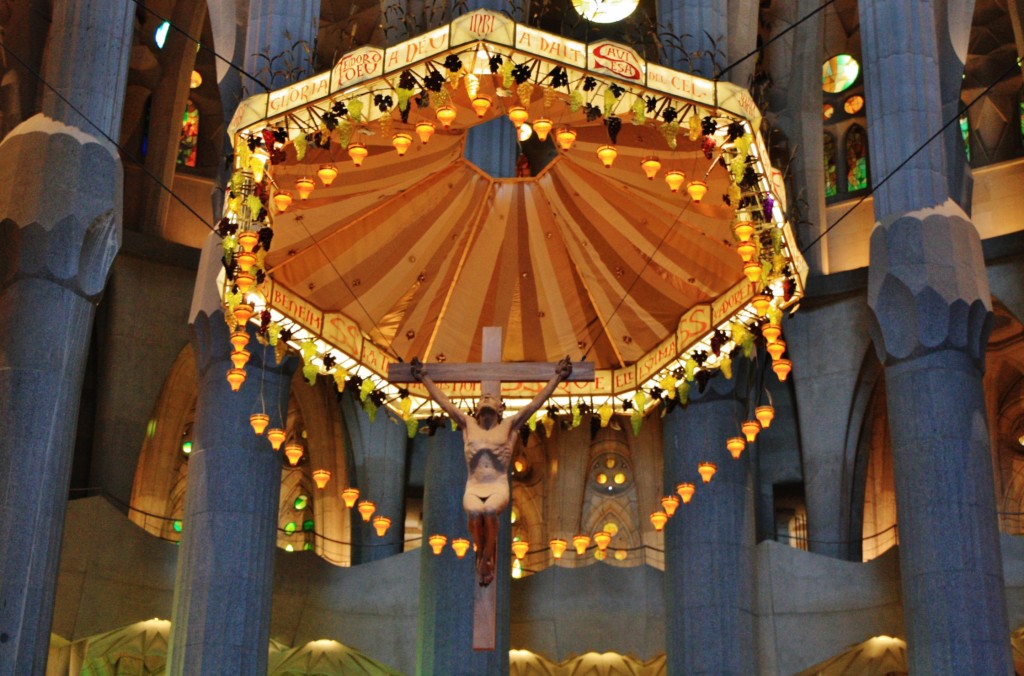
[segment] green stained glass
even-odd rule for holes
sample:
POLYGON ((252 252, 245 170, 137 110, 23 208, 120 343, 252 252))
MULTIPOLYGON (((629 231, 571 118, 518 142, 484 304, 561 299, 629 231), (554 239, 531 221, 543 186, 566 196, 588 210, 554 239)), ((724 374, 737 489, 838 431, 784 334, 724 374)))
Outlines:
POLYGON ((314 522, 312 519, 308 519, 303 522, 302 527, 303 531, 308 532, 312 532, 314 529, 314 522))
POLYGON ((967 114, 962 114, 959 118, 960 131, 963 140, 966 158, 968 162, 970 162, 971 156, 970 143, 969 145, 970 133, 969 120, 967 114))
POLYGON ((825 193, 826 197, 834 197, 837 193, 837 176, 835 139, 830 133, 824 133, 824 159, 825 181, 825 193))
POLYGON ((853 125, 846 134, 847 191, 852 192, 868 188, 867 142, 865 129, 858 125, 853 125))
POLYGON ((307 507, 308 503, 308 497, 304 495, 300 495, 295 499, 294 504, 294 508, 299 511, 303 510, 307 507))
POLYGON ((312 543, 306 542, 303 546, 303 551, 312 551, 313 547, 312 543))
POLYGON ((290 535, 296 532, 297 526, 295 522, 289 522, 285 525, 284 530, 285 532, 290 535))
POLYGON ((295 552, 294 548, 292 544, 287 544, 284 549, 288 552, 295 552))
POLYGON ((839 54, 825 61, 822 68, 822 82, 823 90, 828 93, 839 93, 851 87, 858 78, 860 69, 859 64, 855 58, 848 54, 839 54))
POLYGON ((181 520, 175 520, 173 523, 173 528, 176 532, 181 533, 183 528, 183 524, 181 520))

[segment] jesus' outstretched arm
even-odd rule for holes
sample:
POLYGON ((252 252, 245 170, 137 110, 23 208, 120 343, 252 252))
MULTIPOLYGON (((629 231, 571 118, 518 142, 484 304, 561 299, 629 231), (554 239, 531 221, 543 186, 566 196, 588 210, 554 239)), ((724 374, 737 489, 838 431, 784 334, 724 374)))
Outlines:
POLYGON ((537 394, 531 402, 517 412, 511 420, 510 429, 514 431, 524 424, 527 419, 542 406, 553 393, 558 384, 570 376, 572 372, 572 363, 568 356, 559 362, 556 367, 555 374, 542 391, 537 394))
POLYGON ((414 358, 411 362, 411 374, 424 385, 433 400, 461 427, 465 428, 467 416, 457 407, 448 398, 436 385, 428 375, 425 366, 418 359, 414 358))

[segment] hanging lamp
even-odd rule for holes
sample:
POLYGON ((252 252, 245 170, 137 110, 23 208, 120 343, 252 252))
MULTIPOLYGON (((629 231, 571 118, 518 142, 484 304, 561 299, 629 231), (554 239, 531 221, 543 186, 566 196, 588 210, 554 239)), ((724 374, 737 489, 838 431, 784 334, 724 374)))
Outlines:
POLYGON ((749 240, 744 242, 742 241, 737 243, 736 250, 741 259, 745 263, 751 261, 756 251, 756 244, 752 241, 749 240))
POLYGON ((399 156, 404 156, 412 144, 413 140, 410 134, 403 132, 398 132, 393 135, 392 140, 392 144, 399 156))
POLYGON ((745 420, 741 425, 741 430, 745 436, 747 443, 752 443, 756 441, 757 436, 761 429, 760 423, 756 420, 745 420))
POLYGON ((529 542, 520 539, 513 542, 511 546, 513 552, 517 559, 522 560, 528 551, 529 549, 529 542))
POLYGON ((579 556, 583 556, 590 544, 591 539, 588 535, 580 534, 573 537, 573 545, 579 556))
POLYGON ((266 429, 269 423, 269 416, 265 413, 253 413, 250 417, 250 423, 256 435, 262 435, 266 429))
POLYGON ((432 122, 426 121, 420 121, 415 126, 415 131, 423 144, 427 143, 435 132, 435 126, 432 122))
POLYGON ((575 141, 577 135, 575 131, 567 127, 564 127, 557 130, 555 137, 556 143, 562 151, 569 151, 572 147, 575 141))
POLYGON ((667 516, 672 517, 680 504, 680 498, 674 495, 668 495, 662 497, 660 501, 664 511, 667 516))
POLYGON ((662 166, 660 160, 655 156, 648 156, 641 161, 641 168, 648 179, 649 180, 653 181, 661 167, 662 166))
POLYGON ((280 191, 274 195, 273 200, 280 214, 286 212, 293 202, 293 199, 291 193, 286 191, 280 191))
POLYGON ((685 176, 684 172, 677 170, 669 170, 665 176, 665 180, 672 193, 677 193, 685 181, 685 176))
POLYGON ((295 181, 295 188, 301 200, 307 200, 315 188, 315 183, 313 179, 309 177, 301 177, 295 181))
POLYGON ((698 471, 704 483, 709 483, 717 470, 717 466, 713 463, 709 462, 701 462, 698 466, 698 471))
POLYGON ((538 139, 542 142, 546 141, 553 127, 553 122, 547 118, 541 118, 534 121, 533 126, 533 130, 537 135, 538 139))
POLYGON ((665 512, 657 511, 650 514, 650 520, 656 531, 661 532, 670 517, 665 512))
POLYGON ((250 303, 239 303, 232 308, 232 313, 237 324, 243 326, 247 323, 254 313, 254 306, 250 303))
POLYGON ((355 167, 361 167, 363 162, 368 155, 368 150, 364 144, 360 143, 350 143, 348 147, 348 153, 355 167))
MULTIPOLYGON (((317 174, 324 186, 329 187, 334 181, 339 173, 337 168, 331 164, 324 164, 319 167, 317 174)), ((351 154, 351 145, 350 147, 350 156, 351 154)))
POLYGON ((696 203, 700 203, 701 200, 707 192, 708 188, 706 183, 703 181, 691 181, 687 187, 687 191, 692 200, 696 203))
POLYGON ((444 129, 449 129, 456 118, 457 112, 453 106, 445 105, 437 108, 435 115, 437 119, 442 125, 444 129))
POLYGON ((234 277, 234 281, 239 291, 243 294, 247 293, 255 283, 255 277, 251 273, 245 272, 237 272, 234 277))
POLYGON ((792 362, 788 359, 776 359, 772 365, 773 370, 776 374, 780 382, 785 382, 792 369, 792 362))
POLYGON ((568 543, 564 540, 555 538, 548 543, 553 556, 556 559, 561 559, 567 548, 568 543))
POLYGON ((523 106, 512 106, 508 112, 508 117, 512 122, 517 130, 519 129, 523 123, 529 119, 529 113, 523 106))
POLYGON ((236 350, 242 350, 247 346, 250 338, 248 333, 244 329, 239 328, 231 334, 229 341, 236 350))
POLYGON ((774 418, 774 408, 770 405, 763 405, 755 408, 755 416, 761 424, 762 428, 766 429, 770 427, 770 425, 774 418))
POLYGON ((681 483, 677 485, 676 490, 682 500, 683 504, 687 504, 691 501, 695 491, 695 486, 691 483, 681 483))
POLYGON ((232 368, 227 371, 227 375, 226 377, 233 392, 237 392, 246 379, 246 373, 244 369, 238 368, 232 368))
POLYGON ((237 235, 238 242, 244 252, 252 252, 259 240, 259 237, 257 232, 250 230, 243 230, 237 235))
POLYGON ((599 531, 594 534, 594 541, 600 551, 605 551, 609 545, 612 538, 611 534, 605 531, 599 531))
POLYGON ((726 448, 734 459, 738 459, 741 455, 746 446, 746 442, 743 437, 732 437, 726 440, 726 448))
POLYGON ((287 435, 285 430, 280 428, 272 428, 266 431, 266 435, 271 444, 273 450, 279 450, 287 435))
POLYGON ((492 102, 489 96, 483 95, 477 95, 472 100, 471 105, 477 115, 477 117, 482 119, 490 109, 492 102))
POLYGON ((378 515, 373 520, 373 526, 375 529, 378 537, 384 537, 391 524, 391 519, 385 516, 378 515))
POLYGON ((780 324, 770 323, 762 325, 762 335, 768 344, 776 342, 781 335, 782 331, 780 324))
POLYGON ((457 538, 452 541, 451 546, 457 557, 457 558, 462 559, 467 552, 470 546, 469 540, 464 538, 457 538))
POLYGON ((375 513, 376 506, 373 501, 365 500, 359 502, 357 509, 364 522, 369 522, 371 517, 375 513))
POLYGON ((345 489, 341 492, 341 496, 347 508, 353 508, 360 494, 359 488, 350 487, 345 489))
POLYGON ((312 477, 318 489, 324 489, 331 478, 331 471, 324 469, 317 469, 312 472, 312 477))
POLYGON ((440 534, 436 534, 429 536, 428 543, 432 549, 433 553, 439 556, 447 541, 447 537, 440 534))
POLYGON ((238 350, 231 353, 230 358, 235 369, 243 369, 246 364, 247 364, 250 357, 250 352, 246 350, 238 350))
POLYGON ((771 355, 773 361, 780 359, 785 352, 786 348, 786 341, 779 339, 773 343, 769 343, 766 347, 766 351, 771 355))
MULTIPOLYGON (((284 454, 288 459, 290 466, 296 466, 303 455, 303 447, 299 444, 292 443, 285 446, 284 454)), ((321 489, 324 486, 319 486, 319 482, 318 485, 321 489)))
POLYGON ((602 145, 597 150, 597 155, 605 168, 611 168, 617 156, 617 149, 611 145, 602 145))

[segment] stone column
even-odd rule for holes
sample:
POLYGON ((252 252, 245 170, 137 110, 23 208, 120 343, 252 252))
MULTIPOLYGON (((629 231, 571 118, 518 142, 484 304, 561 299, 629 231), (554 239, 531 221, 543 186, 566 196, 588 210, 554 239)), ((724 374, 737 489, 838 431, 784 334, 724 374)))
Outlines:
MULTIPOLYGON (((877 225, 871 237, 868 302, 873 314, 872 337, 885 371, 899 520, 901 575, 910 671, 914 673, 1012 673, 989 440, 982 385, 984 353, 991 320, 991 300, 980 243, 975 228, 949 192, 949 157, 942 143, 934 141, 874 193, 877 225)), ((940 73, 949 71, 951 50, 938 50, 935 35, 948 27, 937 21, 953 3, 908 0, 860 3, 872 175, 887 176, 942 125, 940 73), (887 88, 895 81, 908 85, 902 96, 890 96, 887 88)))
MULTIPOLYGON (((718 0, 668 0, 658 4, 658 23, 680 39, 665 44, 664 65, 674 69, 695 74, 708 79, 717 79, 720 72, 754 49, 756 42, 758 7, 754 0, 733 0, 729 2, 718 0)), ((724 79, 746 86, 752 73, 756 56, 752 56, 723 74, 724 79)))
POLYGON ((46 90, 42 112, 19 124, 0 144, 0 237, 0 411, 4 432, 0 437, 0 619, 0 674, 41 674, 45 672, 61 537, 85 360, 95 310, 121 239, 122 171, 116 148, 99 138, 101 131, 115 138, 120 124, 120 101, 124 91, 133 8, 95 0, 54 2, 53 22, 63 33, 52 41, 44 77, 74 103, 86 120, 46 90))
POLYGON ((346 390, 342 395, 340 407, 345 423, 346 439, 351 458, 350 485, 360 489, 360 500, 372 500, 376 505, 376 513, 391 518, 391 526, 383 538, 377 536, 372 523, 366 523, 354 511, 351 519, 352 563, 356 564, 380 559, 403 552, 404 528, 404 500, 406 477, 406 453, 408 438, 406 424, 394 420, 386 410, 378 410, 374 423, 370 421, 357 396, 346 390))
POLYGON ((417 442, 428 444, 424 498, 423 544, 421 549, 419 615, 417 651, 417 674, 421 676, 472 676, 478 674, 508 675, 510 638, 510 562, 511 528, 507 513, 501 521, 494 585, 498 585, 497 602, 496 643, 494 651, 476 652, 472 649, 474 588, 476 582, 474 553, 471 549, 461 561, 457 558, 449 545, 454 537, 469 538, 462 500, 467 474, 461 433, 440 428, 432 438, 417 437, 417 442), (426 539, 436 533, 447 535, 448 541, 441 555, 435 557, 426 539))
POLYGON ((281 470, 281 454, 274 452, 265 436, 256 436, 249 424, 249 415, 260 410, 260 379, 271 427, 283 427, 282 412, 286 413, 290 379, 296 363, 290 358, 277 366, 272 349, 262 350, 253 337, 248 348, 252 354, 246 369, 249 377, 238 392, 232 392, 224 374, 231 368, 229 333, 221 311, 208 315, 201 311, 192 322, 192 340, 196 358, 198 395, 175 592, 172 633, 168 659, 171 674, 226 673, 262 673, 266 671, 281 470))
POLYGON ((248 73, 256 77, 272 91, 313 74, 313 49, 319 26, 320 10, 320 0, 249 0, 249 18, 244 59, 248 73), (301 45, 302 40, 306 42, 309 52, 301 45))
POLYGON ((665 528, 665 622, 668 674, 756 674, 753 592, 754 577, 753 560, 754 532, 753 495, 749 471, 751 448, 745 450, 739 460, 734 460, 725 448, 726 438, 738 435, 742 404, 736 400, 736 381, 717 376, 711 379, 704 394, 692 394, 690 406, 667 415, 664 420, 665 494, 674 493, 678 482, 691 482, 697 487, 691 503, 680 506, 665 528), (715 462, 718 469, 710 484, 704 484, 696 470, 701 461, 715 462))

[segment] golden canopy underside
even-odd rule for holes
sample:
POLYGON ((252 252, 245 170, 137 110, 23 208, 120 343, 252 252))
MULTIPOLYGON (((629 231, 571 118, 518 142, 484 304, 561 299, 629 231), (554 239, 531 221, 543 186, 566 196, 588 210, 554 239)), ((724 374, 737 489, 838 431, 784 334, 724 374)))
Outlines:
MULTIPOLYGON (((479 361, 482 326, 504 327, 503 360, 550 361, 569 355, 594 361, 598 368, 617 368, 634 362, 674 333, 682 313, 696 304, 710 301, 742 279, 741 262, 732 247, 731 210, 721 198, 728 188, 728 173, 717 164, 706 179, 710 190, 702 203, 693 203, 684 189, 672 194, 663 179, 666 170, 681 169, 689 180, 702 179, 712 164, 682 130, 676 151, 670 151, 660 133, 650 125, 632 125, 627 114, 617 145, 619 155, 612 169, 602 167, 595 150, 609 139, 601 119, 588 124, 582 114, 562 117, 579 134, 575 145, 534 178, 494 180, 464 159, 465 125, 479 121, 464 100, 452 131, 438 131, 426 145, 417 140, 405 157, 399 157, 375 122, 352 137, 366 144, 370 155, 358 169, 336 142, 327 150, 311 147, 301 163, 289 143, 286 161, 273 164, 273 179, 286 190, 301 176, 314 176, 318 165, 331 162, 341 171, 330 188, 318 183, 310 198, 275 216, 275 238, 266 262, 273 279, 327 312, 341 312, 354 319, 374 342, 406 360, 415 356, 427 361, 479 361), (643 157, 656 153, 664 166, 655 180, 648 181, 639 167, 643 157)), ((413 111, 406 126, 395 117, 392 132, 405 130, 434 111, 413 111)), ((531 119, 543 112, 537 101, 531 119)), ((496 105, 488 117, 504 114, 496 105)))

